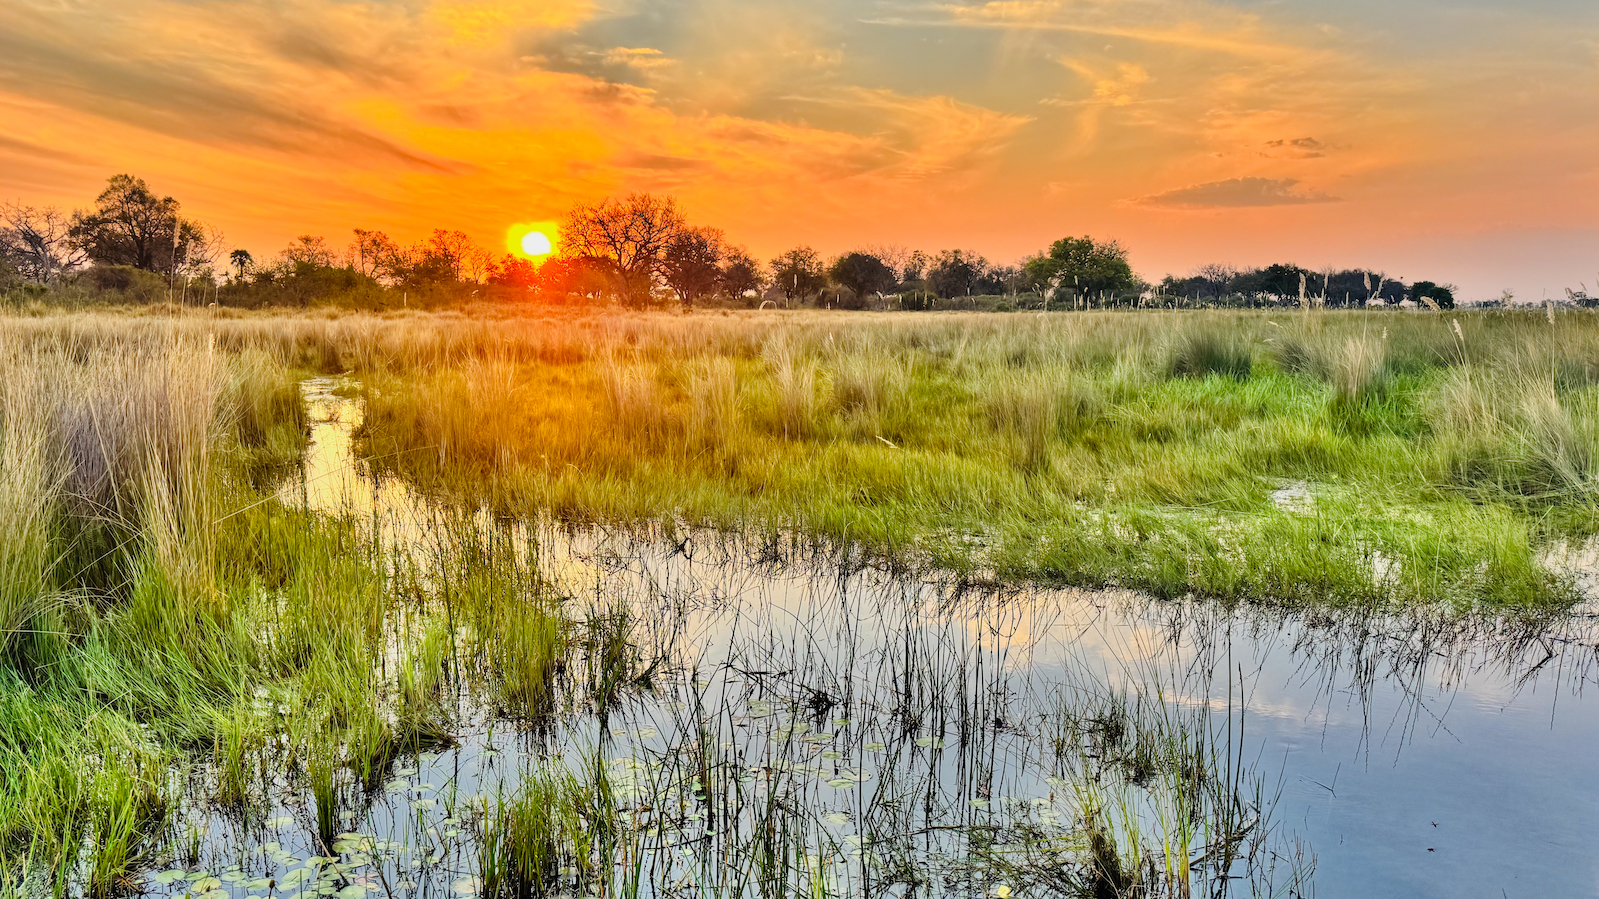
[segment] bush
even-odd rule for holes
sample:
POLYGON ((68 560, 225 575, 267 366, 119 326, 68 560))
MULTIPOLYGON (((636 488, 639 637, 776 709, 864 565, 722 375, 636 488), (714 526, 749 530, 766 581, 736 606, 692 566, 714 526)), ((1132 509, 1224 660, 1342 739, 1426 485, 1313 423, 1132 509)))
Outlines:
POLYGON ((113 292, 121 294, 123 300, 139 303, 151 303, 165 301, 170 295, 170 285, 166 279, 155 273, 124 265, 96 265, 85 270, 79 277, 80 283, 84 283, 101 292, 113 292))

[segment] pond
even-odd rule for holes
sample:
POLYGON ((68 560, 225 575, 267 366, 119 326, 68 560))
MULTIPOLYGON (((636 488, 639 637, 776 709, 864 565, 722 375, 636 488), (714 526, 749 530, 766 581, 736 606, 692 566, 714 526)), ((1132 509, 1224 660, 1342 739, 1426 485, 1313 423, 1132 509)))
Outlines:
MULTIPOLYGON (((663 525, 644 532, 495 521, 480 513, 481 532, 518 548, 588 622, 628 621, 628 645, 591 663, 553 714, 532 725, 503 715, 457 671, 450 742, 396 759, 379 784, 344 793, 332 845, 317 837, 317 800, 285 771, 261 813, 242 817, 191 802, 176 827, 188 834, 197 863, 151 873, 148 895, 466 896, 494 887, 484 853, 519 797, 540 796, 551 815, 567 814, 573 792, 611 794, 615 813, 577 815, 586 826, 608 821, 607 876, 595 880, 565 864, 545 883, 552 894, 739 895, 803 891, 818 895, 1185 895, 1187 890, 1242 895, 1579 896, 1599 893, 1599 622, 1592 604, 1552 621, 1423 610, 1401 616, 1157 602, 1133 593, 988 585, 882 569, 851 551, 789 538, 731 536, 663 525)), ((394 479, 374 479, 352 450, 361 407, 331 380, 306 383, 314 428, 302 475, 283 487, 285 501, 359 520, 395 553, 441 554, 437 508, 394 479)))

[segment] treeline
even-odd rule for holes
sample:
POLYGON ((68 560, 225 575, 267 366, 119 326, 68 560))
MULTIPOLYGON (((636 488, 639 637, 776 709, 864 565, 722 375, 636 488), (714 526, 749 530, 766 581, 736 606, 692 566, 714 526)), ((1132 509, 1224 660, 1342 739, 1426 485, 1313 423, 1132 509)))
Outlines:
POLYGON ((1314 271, 1290 264, 1274 264, 1263 268, 1241 269, 1220 265, 1205 266, 1188 277, 1167 276, 1157 288, 1157 296, 1182 303, 1220 307, 1301 304, 1340 308, 1360 307, 1372 305, 1397 305, 1408 300, 1431 308, 1450 309, 1456 306, 1455 287, 1430 281, 1418 281, 1408 285, 1381 273, 1358 269, 1314 271))
POLYGON ((61 301, 173 302, 247 307, 333 305, 361 308, 432 307, 478 301, 560 304, 619 304, 627 307, 762 306, 895 310, 954 308, 1051 309, 1313 305, 1337 307, 1414 302, 1437 308, 1454 307, 1453 288, 1425 281, 1408 285, 1368 271, 1316 272, 1288 264, 1244 271, 1216 265, 1151 285, 1134 275, 1125 248, 1113 241, 1068 237, 1013 265, 994 264, 975 252, 957 249, 931 253, 894 246, 861 248, 828 260, 804 245, 762 262, 714 228, 690 224, 672 198, 643 194, 575 206, 564 219, 557 254, 543 260, 492 252, 462 232, 440 229, 414 244, 402 244, 381 231, 356 229, 347 244, 305 234, 269 257, 227 246, 219 232, 185 216, 177 199, 156 195, 141 178, 118 174, 88 209, 71 212, 13 204, 0 207, 0 288, 9 295, 61 301))

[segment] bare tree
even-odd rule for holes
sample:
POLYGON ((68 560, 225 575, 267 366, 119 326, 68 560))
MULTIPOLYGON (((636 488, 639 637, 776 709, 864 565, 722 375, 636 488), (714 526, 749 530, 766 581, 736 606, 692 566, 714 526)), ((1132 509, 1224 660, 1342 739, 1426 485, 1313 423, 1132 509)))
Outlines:
POLYGON ((281 254, 282 261, 290 267, 304 264, 317 268, 326 268, 334 266, 335 254, 322 236, 302 235, 292 240, 281 254))
POLYGON ((860 251, 866 255, 875 257, 885 263, 892 271, 897 281, 910 280, 907 276, 907 270, 911 267, 913 255, 912 251, 904 245, 896 244, 879 245, 875 244, 868 244, 860 251))
POLYGON ((401 252, 399 246, 383 232, 375 230, 353 229, 354 239, 348 250, 351 267, 362 274, 376 278, 391 271, 401 252))
POLYGON ((70 221, 66 214, 54 207, 37 207, 8 203, 0 205, 0 253, 9 258, 20 276, 31 281, 48 284, 87 261, 87 254, 69 242, 70 221))
POLYGON ((468 258, 471 254, 474 245, 470 237, 462 231, 447 231, 443 229, 435 229, 428 241, 428 255, 439 262, 448 272, 450 278, 456 281, 467 280, 469 263, 468 258))
POLYGON ((666 248, 684 226, 684 220, 673 198, 634 193, 624 200, 607 199, 597 204, 578 204, 569 213, 563 234, 569 255, 592 257, 609 263, 606 267, 616 293, 626 305, 640 307, 648 304, 657 278, 664 273, 664 261, 666 248))
POLYGON ((493 270, 495 261, 492 252, 474 243, 470 243, 462 250, 461 261, 461 270, 464 280, 468 280, 479 284, 484 283, 493 270))

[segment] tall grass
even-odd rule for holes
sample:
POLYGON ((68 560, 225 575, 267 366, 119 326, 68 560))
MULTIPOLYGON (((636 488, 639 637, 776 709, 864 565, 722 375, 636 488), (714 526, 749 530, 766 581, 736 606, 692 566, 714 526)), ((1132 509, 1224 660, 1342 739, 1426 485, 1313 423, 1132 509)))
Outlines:
MULTIPOLYGON (((352 368, 368 387, 364 448, 387 468, 460 495, 487 495, 504 511, 547 509, 573 519, 643 521, 667 514, 728 528, 794 528, 867 545, 902 562, 928 561, 1092 584, 1114 582, 1174 595, 1196 590, 1241 598, 1302 600, 1248 561, 1273 546, 1237 546, 1245 566, 1220 579, 1196 576, 1185 558, 1195 545, 1296 528, 1268 498, 1282 480, 1306 481, 1354 516, 1329 528, 1334 543, 1316 560, 1328 598, 1350 601, 1514 602, 1561 599, 1561 586, 1524 564, 1552 528, 1564 539, 1599 530, 1599 516, 1578 483, 1584 392, 1598 374, 1599 330, 1584 313, 1546 318, 1509 311, 1458 315, 1241 312, 1185 315, 1094 313, 1055 316, 779 314, 495 317, 450 314, 127 317, 88 313, 5 322, 13 345, 84 353, 153 341, 213 342, 237 373, 245 360, 317 370, 352 368), (1548 382, 1570 428, 1522 403, 1458 431, 1459 414, 1441 412, 1461 371, 1482 396, 1520 395, 1527 378, 1548 382), (1403 557, 1408 576, 1373 593, 1359 558, 1403 557), (1452 534, 1439 523, 1452 517, 1493 520, 1525 533, 1452 534), (1156 522, 1193 540, 1150 541, 1136 535, 1156 522), (1399 541, 1388 522, 1412 522, 1399 541)), ((219 417, 264 458, 284 455, 263 444, 251 410, 235 404, 219 417)), ((204 539, 169 524, 151 563, 172 567, 175 539, 204 539)), ((118 476, 119 497, 69 488, 100 503, 132 496, 137 480, 118 476)), ((185 589, 205 593, 203 577, 174 568, 168 575, 185 589)), ((257 386, 223 387, 223 396, 270 396, 257 386)), ((259 414, 282 416, 271 399, 259 414)), ((154 524, 174 517, 156 505, 154 524)))
MULTIPOLYGON (((1566 535, 1592 533, 1599 521, 1582 492, 1548 485, 1573 482, 1573 432, 1522 409, 1458 429, 1459 415, 1441 412, 1462 371, 1486 393, 1521 392, 1529 371, 1545 372, 1561 404, 1588 388, 1582 354, 1599 351, 1599 330, 1579 315, 1549 322, 1515 313, 1464 314, 1462 329, 1435 315, 1311 313, 1277 318, 1268 313, 1198 315, 938 316, 921 319, 864 316, 592 317, 531 324, 507 320, 493 343, 472 344, 479 323, 435 322, 468 362, 388 354, 373 381, 407 386, 372 391, 366 448, 399 472, 478 492, 487 473, 497 504, 582 519, 646 520, 663 513, 729 528, 794 528, 863 543, 900 561, 924 560, 1090 584, 1117 583, 1175 596, 1196 590, 1238 599, 1492 602, 1561 601, 1563 588, 1530 563, 1550 521, 1566 535), (1319 587, 1292 589, 1251 559, 1276 557, 1276 545, 1238 541, 1302 539, 1303 524, 1268 499, 1283 480, 1305 481, 1329 496, 1310 569, 1319 587), (498 406, 469 402, 470 389, 434 387, 469 380, 476 352, 506 360, 517 398, 498 406), (1403 558, 1404 577, 1375 585, 1367 561, 1373 553, 1403 558), (440 467, 424 450, 470 433, 470 448, 440 467), (1195 570, 1192 554, 1228 543, 1213 577, 1195 570), (1492 530, 1461 534, 1441 524, 1448 519, 1495 521, 1492 530), (1181 539, 1148 541, 1149 528, 1181 539), (1348 509, 1348 519, 1325 521, 1333 509, 1348 509)), ((441 336, 406 318, 362 334, 380 345, 416 347, 441 336)))

